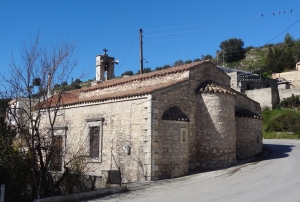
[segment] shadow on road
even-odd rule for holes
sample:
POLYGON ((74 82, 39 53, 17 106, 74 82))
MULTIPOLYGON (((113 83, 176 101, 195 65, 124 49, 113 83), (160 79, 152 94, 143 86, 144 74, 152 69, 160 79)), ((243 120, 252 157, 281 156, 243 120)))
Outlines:
POLYGON ((293 147, 296 147, 293 145, 286 145, 268 144, 264 144, 263 149, 267 151, 268 152, 268 156, 265 158, 260 160, 268 160, 272 159, 283 158, 288 157, 290 152, 292 151, 293 147))
POLYGON ((188 171, 190 172, 186 175, 191 175, 218 170, 221 170, 236 166, 247 163, 255 163, 255 164, 261 161, 288 157, 290 152, 292 151, 293 147, 296 147, 293 145, 287 145, 269 144, 264 144, 263 147, 263 152, 255 157, 256 158, 252 158, 241 160, 239 160, 237 165, 230 166, 222 168, 214 169, 202 169, 198 168, 188 171))

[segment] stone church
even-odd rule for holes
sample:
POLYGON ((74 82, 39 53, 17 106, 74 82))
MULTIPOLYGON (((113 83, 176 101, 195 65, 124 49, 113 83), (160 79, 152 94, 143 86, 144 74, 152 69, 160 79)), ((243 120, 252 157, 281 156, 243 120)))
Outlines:
MULTIPOLYGON (((143 180, 154 180, 166 178, 184 176, 190 169, 212 169, 223 168, 235 164, 237 160, 255 156, 262 151, 262 122, 260 105, 243 94, 230 88, 230 77, 208 60, 124 78, 114 78, 114 58, 105 54, 96 56, 96 80, 91 87, 66 92, 60 102, 61 107, 56 134, 61 138, 59 143, 64 153, 63 158, 70 158, 75 152, 88 155, 86 166, 89 174, 100 176, 102 171, 120 169, 122 176, 123 182, 129 182, 143 180)), ((47 123, 42 121, 41 126, 47 128, 47 123)), ((63 159, 62 164, 67 161, 63 159)))

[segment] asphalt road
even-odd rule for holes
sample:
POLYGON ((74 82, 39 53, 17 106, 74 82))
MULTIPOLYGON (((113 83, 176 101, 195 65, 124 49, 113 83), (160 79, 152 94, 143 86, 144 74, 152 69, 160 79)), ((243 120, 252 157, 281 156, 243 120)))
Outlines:
POLYGON ((213 202, 217 201, 228 202, 246 202, 250 201, 265 202, 300 202, 300 140, 264 140, 264 146, 269 153, 267 157, 258 161, 251 162, 226 169, 192 175, 180 178, 135 184, 130 187, 131 191, 124 193, 112 195, 98 199, 90 200, 90 202, 103 201, 128 201, 132 202, 139 201, 152 201, 157 202, 164 201, 168 201, 172 202, 181 201, 187 202, 192 201, 198 201, 213 202))

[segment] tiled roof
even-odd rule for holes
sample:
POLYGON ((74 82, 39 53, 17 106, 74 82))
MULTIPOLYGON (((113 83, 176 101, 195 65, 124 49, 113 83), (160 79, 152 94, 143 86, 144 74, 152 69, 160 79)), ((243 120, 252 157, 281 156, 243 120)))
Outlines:
POLYGON ((170 107, 169 109, 165 111, 163 115, 162 120, 166 120, 181 121, 189 122, 189 120, 187 116, 177 107, 170 107))
POLYGON ((250 111, 250 110, 245 109, 241 108, 237 110, 236 109, 235 116, 238 117, 242 117, 251 118, 258 119, 262 120, 262 117, 255 113, 250 111))
POLYGON ((119 99, 141 96, 153 93, 155 91, 159 90, 184 82, 188 80, 188 78, 183 78, 179 80, 173 80, 169 82, 154 84, 156 85, 144 86, 130 90, 115 92, 110 92, 104 93, 100 95, 86 96, 81 96, 81 92, 82 93, 93 91, 100 89, 108 88, 117 86, 136 81, 142 82, 144 80, 151 79, 157 77, 162 77, 164 76, 182 72, 189 70, 202 64, 207 64, 212 63, 208 60, 196 62, 179 66, 166 69, 162 70, 155 71, 148 73, 140 75, 136 75, 131 77, 116 79, 105 81, 89 88, 81 89, 70 91, 63 93, 61 98, 59 94, 56 94, 39 104, 39 107, 45 108, 45 106, 49 106, 54 107, 60 99, 59 106, 67 106, 80 104, 84 104, 119 99))
POLYGON ((224 88, 212 81, 208 80, 208 81, 202 83, 199 88, 199 92, 202 93, 224 93, 226 94, 237 95, 231 91, 228 90, 224 88))
POLYGON ((81 90, 81 92, 87 92, 96 90, 110 87, 118 85, 123 85, 121 84, 129 83, 134 81, 138 81, 145 80, 156 77, 163 76, 170 74, 178 73, 179 72, 183 72, 195 67, 199 65, 199 64, 210 63, 212 63, 208 60, 203 60, 205 61, 193 62, 195 63, 186 64, 179 66, 156 71, 154 71, 147 73, 133 76, 124 78, 114 79, 103 82, 91 87, 87 88, 81 90))
POLYGON ((79 97, 80 93, 80 89, 76 90, 70 91, 63 93, 61 99, 59 95, 60 94, 56 94, 49 98, 43 102, 37 107, 40 107, 45 108, 45 106, 49 106, 56 107, 54 106, 58 103, 59 97, 60 99, 60 103, 59 106, 62 107, 73 105, 81 104, 85 104, 97 102, 101 102, 110 100, 114 100, 133 97, 141 96, 145 95, 150 94, 158 90, 161 90, 174 85, 187 81, 187 79, 183 80, 176 80, 171 82, 159 84, 158 85, 146 86, 145 87, 136 89, 119 92, 111 93, 100 95, 82 98, 79 97))

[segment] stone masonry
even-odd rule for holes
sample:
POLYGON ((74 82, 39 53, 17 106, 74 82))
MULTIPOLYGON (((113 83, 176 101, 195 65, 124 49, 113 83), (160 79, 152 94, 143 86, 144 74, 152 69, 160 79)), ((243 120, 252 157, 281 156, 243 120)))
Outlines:
POLYGON ((250 157, 252 157, 261 152, 262 152, 262 139, 261 135, 262 127, 262 121, 261 119, 257 119, 245 117, 236 117, 236 153, 237 159, 244 159, 250 157))
MULTIPOLYGON (((261 152, 261 120, 242 121, 234 115, 237 109, 245 109, 259 115, 261 111, 259 104, 240 93, 230 88, 230 77, 209 61, 198 62, 126 78, 113 79, 101 82, 89 88, 67 92, 62 99, 60 114, 57 127, 66 128, 64 139, 64 162, 75 155, 82 154, 88 156, 90 149, 90 127, 100 126, 99 158, 87 158, 86 170, 88 174, 100 176, 102 170, 115 170, 120 168, 122 175, 123 182, 128 182, 144 180, 155 180, 165 178, 184 176, 190 169, 200 168, 205 169, 213 169, 225 167, 235 164, 237 158, 245 158, 253 156, 261 152), (241 127, 249 131, 242 136, 241 127), (244 148, 246 153, 241 154, 244 148), (129 147, 130 152, 126 151, 129 147)), ((41 121, 41 127, 47 129, 48 125, 46 118, 41 121)))

